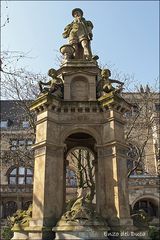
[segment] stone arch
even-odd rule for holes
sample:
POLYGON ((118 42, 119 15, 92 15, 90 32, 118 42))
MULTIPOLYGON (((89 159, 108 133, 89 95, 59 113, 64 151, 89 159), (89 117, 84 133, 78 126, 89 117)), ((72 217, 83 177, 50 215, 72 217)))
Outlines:
POLYGON ((3 218, 7 218, 8 216, 12 216, 14 212, 15 213, 16 212, 18 208, 17 201, 13 200, 11 200, 3 202, 2 208, 3 207, 2 211, 3 213, 2 212, 3 218))
POLYGON ((80 187, 85 187, 90 193, 91 199, 95 204, 96 202, 97 191, 96 189, 98 185, 97 167, 98 165, 96 160, 97 158, 97 151, 95 148, 96 140, 93 136, 93 132, 91 135, 90 131, 87 131, 81 128, 76 128, 75 131, 70 131, 66 134, 64 142, 66 144, 66 148, 64 154, 64 161, 66 162, 65 167, 67 163, 68 164, 73 164, 77 170, 77 176, 79 176, 80 182, 79 180, 80 187), (73 155, 68 156, 71 151, 73 155), (76 151, 73 153, 74 149, 76 151), (69 158, 66 157, 69 156, 69 158))
POLYGON ((20 166, 16 164, 17 165, 13 165, 8 168, 5 174, 5 176, 9 176, 9 175, 12 171, 13 170, 18 167, 20 166))
POLYGON ((150 216, 154 217, 158 217, 159 215, 159 209, 158 198, 157 198, 153 196, 148 195, 144 195, 135 200, 132 206, 132 210, 131 210, 133 213, 140 209, 142 209, 150 216))
POLYGON ((24 164, 18 164, 20 165, 16 164, 11 166, 7 169, 7 170, 5 174, 5 176, 9 176, 9 175, 12 171, 14 169, 20 167, 28 168, 33 170, 33 166, 29 165, 25 166, 24 164))
POLYGON ((14 185, 29 184, 33 184, 31 183, 33 180, 33 167, 29 166, 26 166, 22 164, 23 165, 19 164, 21 165, 14 165, 10 167, 7 171, 5 175, 6 175, 8 183, 9 184, 14 185), (24 182, 21 182, 22 181, 24 182))
MULTIPOLYGON (((85 149, 91 152, 94 157, 95 157, 95 153, 92 151, 93 150, 87 147, 83 147, 81 148, 85 149)), ((67 155, 73 150, 80 148, 82 147, 80 147, 74 147, 70 149, 67 153, 67 155)))
POLYGON ((137 202, 144 199, 150 200, 158 206, 159 200, 159 198, 155 196, 146 194, 147 195, 143 195, 136 198, 135 199, 131 204, 132 210, 133 208, 136 203, 137 202))
POLYGON ((71 126, 73 127, 69 127, 63 131, 62 130, 61 137, 61 144, 63 144, 69 135, 80 132, 88 134, 92 136, 95 140, 97 145, 101 144, 101 137, 99 133, 94 129, 88 126, 87 127, 83 126, 80 127, 76 126, 71 126))

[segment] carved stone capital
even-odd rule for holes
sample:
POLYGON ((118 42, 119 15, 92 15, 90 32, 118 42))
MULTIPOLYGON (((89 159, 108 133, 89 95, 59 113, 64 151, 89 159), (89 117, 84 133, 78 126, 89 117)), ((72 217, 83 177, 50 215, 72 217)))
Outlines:
POLYGON ((131 104, 130 104, 124 100, 121 96, 117 94, 112 91, 112 92, 107 93, 103 96, 98 99, 99 102, 102 107, 107 109, 111 109, 119 112, 123 114, 124 113, 128 111, 130 111, 131 107, 131 104))
POLYGON ((60 102, 60 99, 59 99, 55 96, 50 95, 52 94, 47 93, 40 95, 30 106, 30 111, 35 111, 37 114, 45 110, 54 108, 59 106, 60 102))

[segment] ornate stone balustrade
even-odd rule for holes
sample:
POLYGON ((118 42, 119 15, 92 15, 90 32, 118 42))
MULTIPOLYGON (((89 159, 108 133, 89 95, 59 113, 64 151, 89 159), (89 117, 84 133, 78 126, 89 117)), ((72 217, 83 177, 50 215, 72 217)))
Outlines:
POLYGON ((4 185, 0 185, 0 188, 1 194, 10 193, 32 193, 33 189, 33 185, 10 185, 6 184, 4 185))
MULTIPOLYGON (((130 177, 128 182, 129 186, 129 187, 134 186, 139 186, 154 187, 154 186, 158 188, 160 183, 160 179, 158 177, 154 176, 134 176, 130 177)), ((20 192, 28 193, 32 193, 33 187, 33 185, 10 185, 6 184, 4 185, 0 185, 0 189, 1 193, 16 193, 20 192)), ((67 192, 70 193, 70 191, 67 192)))
POLYGON ((159 187, 160 179, 159 180, 158 176, 131 176, 129 179, 129 187, 136 186, 143 186, 150 187, 154 187, 158 188, 159 187))

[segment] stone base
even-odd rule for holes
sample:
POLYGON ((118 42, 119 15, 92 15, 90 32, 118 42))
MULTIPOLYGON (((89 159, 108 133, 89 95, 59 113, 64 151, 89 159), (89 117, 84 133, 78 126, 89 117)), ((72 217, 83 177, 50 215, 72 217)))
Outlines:
POLYGON ((15 233, 14 234, 11 240, 28 240, 28 232, 25 230, 26 226, 24 225, 19 224, 15 224, 11 230, 15 233))
POLYGON ((43 221, 39 219, 32 219, 30 222, 30 226, 27 228, 26 229, 29 233, 29 235, 28 240, 53 240, 54 238, 54 233, 52 231, 52 227, 49 227, 43 226, 43 221))
POLYGON ((53 240, 55 235, 54 234, 51 229, 51 228, 44 227, 40 227, 36 226, 38 227, 30 227, 26 230, 30 233, 29 234, 28 240, 53 240))
POLYGON ((62 240, 66 239, 70 240, 72 239, 76 240, 81 239, 94 239, 98 240, 103 239, 108 239, 108 236, 107 238, 106 233, 109 229, 110 228, 106 225, 102 225, 99 223, 87 224, 83 223, 85 222, 83 219, 82 223, 71 222, 71 221, 65 224, 66 223, 57 226, 52 229, 55 233, 56 235, 55 240, 62 240))
POLYGON ((19 232, 14 232, 14 235, 12 239, 10 240, 28 240, 28 233, 23 231, 19 232))
POLYGON ((116 218, 114 219, 110 219, 112 220, 108 221, 111 228, 111 230, 119 230, 117 231, 122 230, 134 230, 136 229, 134 225, 133 224, 133 220, 130 218, 124 218, 120 219, 116 218))
POLYGON ((107 221, 110 227, 110 230, 107 232, 106 233, 107 237, 111 240, 134 240, 138 238, 135 238, 134 234, 137 230, 137 229, 133 224, 133 220, 130 218, 123 218, 121 219, 117 218, 113 218, 109 220, 107 220, 107 221))
POLYGON ((78 231, 64 232, 66 231, 61 232, 57 232, 56 235, 56 236, 55 240, 62 240, 66 239, 71 240, 78 240, 82 239, 84 240, 88 239, 92 240, 96 239, 95 240, 99 239, 97 240, 106 239, 106 240, 109 238, 104 236, 104 230, 103 232, 91 231, 85 231, 84 229, 84 233, 82 230, 82 232, 78 231))

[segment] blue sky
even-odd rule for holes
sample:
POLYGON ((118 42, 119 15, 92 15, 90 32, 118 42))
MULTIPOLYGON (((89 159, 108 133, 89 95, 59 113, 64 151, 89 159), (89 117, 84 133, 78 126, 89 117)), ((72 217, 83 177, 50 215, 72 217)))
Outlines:
POLYGON ((99 63, 101 67, 107 64, 121 72, 130 74, 134 74, 135 78, 139 83, 146 84, 148 83, 152 85, 154 80, 159 74, 159 31, 159 1, 6 1, 2 1, 2 24, 7 14, 11 22, 1 29, 2 38, 1 50, 12 50, 28 52, 31 57, 23 62, 27 69, 39 73, 47 74, 48 69, 52 67, 58 69, 59 65, 57 58, 59 54, 59 48, 68 41, 62 38, 62 33, 65 26, 73 20, 71 13, 73 8, 78 7, 83 10, 85 19, 92 21, 94 26, 93 32, 92 51, 99 56, 99 63))

